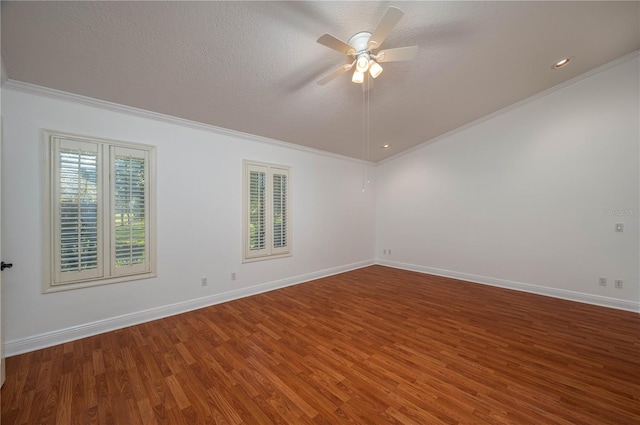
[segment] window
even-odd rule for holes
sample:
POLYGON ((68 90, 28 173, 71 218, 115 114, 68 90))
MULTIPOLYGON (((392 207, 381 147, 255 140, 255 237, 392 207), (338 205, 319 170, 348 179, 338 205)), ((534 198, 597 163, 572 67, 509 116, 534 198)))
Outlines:
POLYGON ((48 209, 46 215, 45 292, 146 278, 155 276, 155 235, 154 170, 155 148, 147 145, 101 140, 44 131, 47 156, 45 203, 48 209))
POLYGON ((290 199, 290 167, 249 161, 244 160, 244 171, 244 261, 253 261, 262 259, 282 257, 291 255, 291 245, 290 234, 291 220, 289 211, 290 199))

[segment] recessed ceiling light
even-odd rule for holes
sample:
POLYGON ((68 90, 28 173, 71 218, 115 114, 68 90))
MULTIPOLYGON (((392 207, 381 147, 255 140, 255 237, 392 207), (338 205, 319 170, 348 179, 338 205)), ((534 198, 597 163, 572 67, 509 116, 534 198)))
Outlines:
POLYGON ((381 147, 384 149, 386 149, 390 147, 390 144, 386 144, 381 147))
POLYGON ((553 64, 552 67, 554 69, 558 69, 562 68, 566 66, 571 62, 573 58, 571 57, 566 57, 553 64))

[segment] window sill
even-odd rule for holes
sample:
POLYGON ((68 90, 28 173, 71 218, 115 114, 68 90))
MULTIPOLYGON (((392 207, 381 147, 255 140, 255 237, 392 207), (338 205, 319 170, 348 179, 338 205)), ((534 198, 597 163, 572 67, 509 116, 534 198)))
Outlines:
POLYGON ((45 282, 45 289, 41 292, 44 294, 91 287, 99 286, 117 283, 153 278, 157 277, 156 272, 148 272, 139 274, 109 278, 94 279, 86 281, 74 282, 53 285, 49 282, 45 282))
POLYGON ((257 257, 243 258, 242 264, 243 263, 249 263, 262 261, 267 260, 282 258, 291 257, 292 255, 290 252, 289 253, 273 255, 268 255, 257 257))

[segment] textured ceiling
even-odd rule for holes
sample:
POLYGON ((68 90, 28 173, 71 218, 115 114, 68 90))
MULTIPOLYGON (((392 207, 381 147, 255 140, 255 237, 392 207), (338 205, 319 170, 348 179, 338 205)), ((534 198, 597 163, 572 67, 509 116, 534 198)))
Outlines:
POLYGON ((377 161, 433 138, 640 48, 640 2, 10 2, 2 1, 2 58, 10 79, 25 82, 344 155, 377 161), (315 42, 325 32, 347 41, 356 31, 373 31, 389 5, 401 8, 406 14, 384 43, 384 48, 418 45, 420 49, 415 61, 387 63, 370 93, 370 153, 363 149, 363 96, 360 86, 351 83, 348 73, 322 87, 314 82, 346 62, 346 57, 315 42), (576 57, 567 68, 551 70, 552 63, 568 55, 576 57), (387 142, 393 146, 385 151, 379 147, 387 142))

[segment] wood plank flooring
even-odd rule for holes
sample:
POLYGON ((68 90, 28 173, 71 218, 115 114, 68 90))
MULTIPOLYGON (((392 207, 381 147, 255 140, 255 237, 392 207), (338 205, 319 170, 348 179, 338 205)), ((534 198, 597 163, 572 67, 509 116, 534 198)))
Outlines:
POLYGON ((383 267, 374 266, 33 352, 7 359, 7 380, 1 392, 2 425, 25 424, 173 424, 450 424, 638 425, 640 421, 640 315, 383 267))

